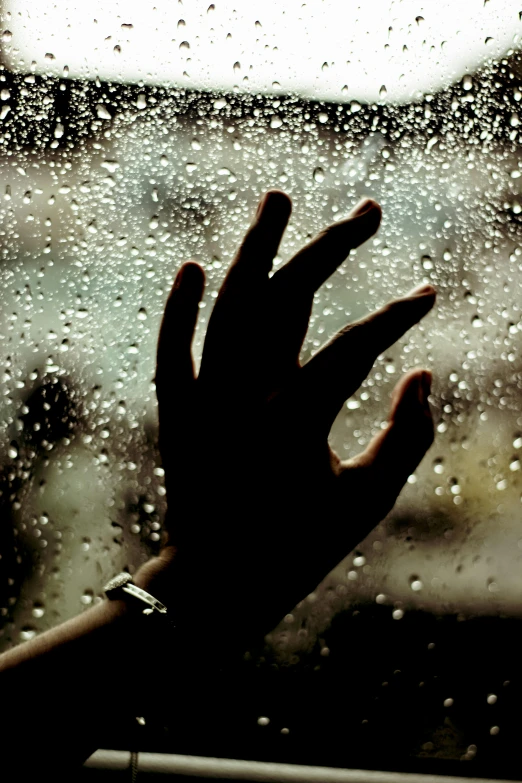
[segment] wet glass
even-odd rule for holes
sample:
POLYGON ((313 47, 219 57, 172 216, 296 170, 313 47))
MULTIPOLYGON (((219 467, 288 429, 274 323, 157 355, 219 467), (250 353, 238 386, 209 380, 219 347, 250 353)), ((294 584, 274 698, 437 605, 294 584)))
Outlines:
POLYGON ((512 3, 480 5, 473 18, 465 2, 435 10, 410 3, 382 3, 380 20, 363 11, 345 20, 342 3, 272 3, 238 12, 229 4, 157 4, 146 9, 54 4, 44 25, 22 0, 4 1, 0 87, 0 356, 3 369, 0 402, 0 605, 2 650, 27 639, 101 600, 103 581, 124 568, 132 570, 159 549, 165 508, 163 476, 158 450, 153 356, 162 310, 178 264, 191 257, 203 265, 208 281, 194 348, 199 357, 206 322, 226 269, 263 192, 276 186, 293 197, 294 213, 274 266, 279 266, 318 230, 346 215, 361 196, 373 196, 384 208, 379 234, 354 253, 317 294, 302 357, 305 362, 335 330, 423 281, 438 289, 436 310, 377 361, 358 393, 346 403, 331 432, 331 443, 343 458, 358 453, 385 422, 391 390, 402 372, 421 365, 432 368, 436 441, 389 516, 274 631, 258 668, 252 699, 244 703, 254 755, 315 761, 292 736, 322 736, 321 698, 339 733, 339 743, 320 763, 349 763, 357 742, 382 749, 381 768, 397 756, 474 761, 504 760, 518 724, 512 722, 517 665, 510 658, 521 612, 522 306, 520 226, 522 207, 520 18, 512 3), (279 691, 258 687, 273 669, 319 679, 303 698, 286 683, 300 708, 286 711, 279 691), (339 709, 339 683, 349 690, 355 664, 370 684, 339 709), (397 702, 409 739, 391 731, 397 702), (506 732, 498 715, 503 703, 511 718, 506 732), (479 673, 471 664, 476 653, 488 657, 479 673), (438 644, 454 651, 432 661, 438 644), (345 744, 346 720, 357 739, 345 744), (365 670, 363 656, 382 661, 365 670))

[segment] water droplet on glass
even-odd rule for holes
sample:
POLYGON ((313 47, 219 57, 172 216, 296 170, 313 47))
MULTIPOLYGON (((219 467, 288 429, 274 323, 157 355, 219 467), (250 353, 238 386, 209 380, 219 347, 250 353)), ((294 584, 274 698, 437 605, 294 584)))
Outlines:
POLYGON ((81 603, 84 605, 88 605, 92 604, 94 596, 94 592, 90 589, 86 589, 88 590, 85 590, 80 599, 81 603))
POLYGON ((109 112, 104 104, 97 104, 96 109, 97 114, 98 118, 108 120, 112 119, 112 115, 109 112))
POLYGON ((314 181, 320 184, 323 183, 325 178, 324 171, 321 167, 318 167, 314 169, 313 173, 313 177, 314 181))
POLYGON ((142 110, 146 108, 147 104, 146 96, 144 93, 140 93, 137 98, 136 105, 139 110, 142 110))
POLYGON ((12 37, 12 32, 8 30, 5 30, 2 34, 2 38, 3 42, 7 42, 11 41, 12 37))
POLYGON ((260 716, 257 721, 258 725, 262 726, 266 726, 270 723, 270 719, 269 718, 265 716, 260 716))
POLYGON ((387 94, 387 89, 385 85, 382 85, 379 91, 379 97, 382 99, 386 98, 387 94))
POLYGON ((487 697, 487 703, 490 705, 492 705, 496 703, 497 701, 497 696, 494 694, 489 694, 487 697))
POLYGON ((419 578, 418 576, 413 576, 411 577, 410 578, 410 585, 411 589, 415 592, 418 592, 422 590, 423 586, 422 582, 419 578))
POLYGON ((181 51, 185 51, 190 49, 190 45, 188 41, 184 41, 180 43, 179 48, 181 51))

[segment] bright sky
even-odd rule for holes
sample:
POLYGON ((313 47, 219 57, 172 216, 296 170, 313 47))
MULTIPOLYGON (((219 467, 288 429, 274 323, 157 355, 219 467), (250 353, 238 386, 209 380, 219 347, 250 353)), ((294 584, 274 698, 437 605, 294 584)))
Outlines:
POLYGON ((338 101, 372 101, 405 102, 458 80, 491 58, 496 59, 521 45, 522 23, 519 18, 520 3, 512 0, 328 0, 217 0, 211 4, 206 0, 5 0, 2 16, 4 60, 14 71, 62 73, 66 66, 70 77, 152 83, 167 83, 196 89, 230 90, 236 87, 250 92, 295 93, 305 97, 338 101))

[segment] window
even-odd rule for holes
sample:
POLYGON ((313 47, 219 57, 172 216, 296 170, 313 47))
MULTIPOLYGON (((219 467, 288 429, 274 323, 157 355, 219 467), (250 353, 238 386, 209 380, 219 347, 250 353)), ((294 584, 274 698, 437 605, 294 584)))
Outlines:
POLYGON ((463 759, 475 775, 509 776, 516 759, 520 688, 516 643, 520 614, 522 399, 521 211, 521 22, 512 2, 373 3, 361 8, 340 2, 188 3, 42 3, 36 8, 25 0, 3 2, 2 67, 0 74, 1 258, 0 354, 3 370, 1 405, 0 646, 17 644, 100 600, 103 580, 125 566, 135 567, 158 548, 166 499, 155 443, 154 350, 162 307, 179 262, 192 256, 205 266, 208 282, 195 353, 225 269, 262 192, 277 185, 294 198, 294 216, 276 263, 280 264, 314 232, 346 214, 362 194, 381 202, 385 216, 378 237, 353 254, 318 294, 303 354, 305 360, 334 330, 417 283, 432 282, 439 290, 437 310, 378 361, 357 395, 348 401, 331 434, 333 444, 343 457, 358 451, 381 426, 394 382, 407 368, 428 364, 434 371, 433 405, 437 416, 437 440, 389 517, 273 632, 271 649, 247 666, 246 687, 187 720, 177 716, 155 749, 351 766, 447 771, 463 759))

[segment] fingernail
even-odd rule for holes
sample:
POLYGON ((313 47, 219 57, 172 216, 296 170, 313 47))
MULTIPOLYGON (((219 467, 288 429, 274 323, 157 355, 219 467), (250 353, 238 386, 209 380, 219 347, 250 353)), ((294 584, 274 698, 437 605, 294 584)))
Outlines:
POLYGON ((430 285, 422 284, 412 289, 405 297, 411 297, 432 295, 436 294, 436 289, 430 285))
POLYGON ((350 213, 348 218, 353 219, 358 218, 369 213, 378 208, 377 203, 373 200, 368 198, 364 198, 350 213))
POLYGON ((421 394, 421 403, 425 405, 428 404, 428 398, 431 392, 432 374, 428 371, 423 371, 420 377, 419 382, 419 387, 421 394))
POLYGON ((179 288, 181 284, 184 272, 185 267, 182 267, 178 272, 175 278, 174 282, 173 287, 175 290, 179 289, 179 288))
POLYGON ((284 193, 277 191, 268 191, 259 202, 256 214, 257 219, 263 211, 268 210, 276 212, 285 212, 285 207, 288 208, 289 202, 288 198, 284 193))
POLYGON ((256 217, 258 217, 259 216, 268 200, 270 194, 268 191, 261 199, 258 205, 256 213, 256 217))

